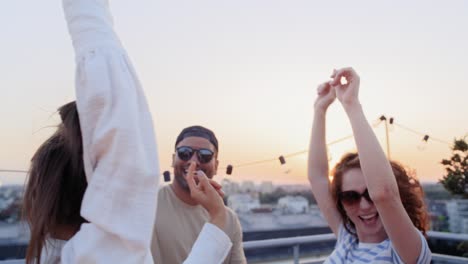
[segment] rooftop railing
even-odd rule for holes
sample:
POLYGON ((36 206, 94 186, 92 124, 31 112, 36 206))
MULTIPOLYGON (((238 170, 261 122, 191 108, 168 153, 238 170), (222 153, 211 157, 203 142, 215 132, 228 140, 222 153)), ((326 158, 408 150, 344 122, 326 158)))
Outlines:
MULTIPOLYGON (((292 259, 294 264, 300 264, 300 246, 304 244, 309 244, 325 242, 331 242, 335 241, 335 236, 331 233, 327 234, 281 238, 263 240, 249 241, 243 243, 244 250, 249 250, 265 248, 286 247, 291 247, 293 250, 293 254, 292 259)), ((458 234, 441 232, 429 231, 427 236, 431 239, 437 239, 449 241, 468 241, 468 234, 458 234)), ((432 263, 443 264, 441 263, 468 264, 468 258, 432 253, 432 263)), ((6 260, 4 261, 0 261, 0 264, 24 264, 25 260, 6 260)), ((310 260, 301 263, 305 264, 318 264, 323 262, 323 258, 317 258, 317 260, 310 260)))
MULTIPOLYGON (((333 233, 327 234, 295 237, 271 239, 254 241, 243 242, 244 250, 247 250, 263 248, 286 247, 292 247, 294 264, 299 264, 300 258, 300 245, 305 244, 310 244, 314 243, 335 241, 336 239, 333 233)), ((451 241, 468 241, 468 234, 458 234, 441 232, 429 231, 427 233, 429 238, 451 241)), ((468 258, 432 253, 432 263, 442 264, 443 263, 452 263, 456 264, 461 263, 468 264, 468 258)), ((323 263, 323 258, 316 261, 306 262, 309 263, 323 263)))

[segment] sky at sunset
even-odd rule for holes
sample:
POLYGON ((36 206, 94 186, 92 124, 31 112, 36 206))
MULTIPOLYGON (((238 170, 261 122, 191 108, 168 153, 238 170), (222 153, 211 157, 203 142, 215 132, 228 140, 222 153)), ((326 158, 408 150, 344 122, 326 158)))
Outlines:
MULTIPOLYGON (((460 138, 468 134, 468 0, 443 1, 372 1, 248 0, 222 1, 216 0, 186 1, 112 0, 111 4, 116 29, 137 70, 153 114, 162 171, 169 170, 176 136, 185 127, 196 124, 203 125, 215 131, 220 143, 220 179, 226 176, 224 168, 229 164, 234 165, 234 173, 227 177, 232 180, 272 181, 276 183, 307 183, 306 168, 306 153, 286 159, 286 165, 281 165, 278 160, 252 166, 236 167, 241 164, 270 159, 306 150, 308 146, 317 84, 328 80, 333 69, 352 65, 361 77, 360 99, 367 117, 373 125, 381 115, 394 118, 396 125, 390 126, 389 137, 391 157, 412 168, 422 181, 436 182, 444 172, 439 160, 450 155, 449 145, 455 137, 460 138), (426 145, 421 141, 425 133, 431 136, 426 145)), ((58 122, 57 107, 74 99, 74 56, 59 0, 41 1, 2 1, 0 12, 0 73, 0 170, 27 170, 31 156, 38 147, 53 131, 58 122)), ((351 128, 342 107, 336 102, 330 109, 327 121, 327 142, 351 135, 351 128)), ((355 150, 352 138, 329 146, 332 166, 344 152, 355 150)), ((3 184, 24 182, 24 174, 0 172, 0 180, 3 184)), ((385 124, 381 123, 374 130, 386 149, 385 124)))

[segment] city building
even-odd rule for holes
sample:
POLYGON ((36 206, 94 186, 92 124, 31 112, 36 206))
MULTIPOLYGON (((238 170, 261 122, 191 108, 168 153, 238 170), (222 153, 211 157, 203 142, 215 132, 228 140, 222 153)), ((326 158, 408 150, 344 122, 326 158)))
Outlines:
POLYGON ((298 214, 307 213, 309 208, 309 203, 307 199, 301 196, 288 196, 290 195, 282 197, 278 201, 278 209, 280 209, 283 213, 287 213, 298 214))
POLYGON ((237 213, 247 213, 251 212, 252 209, 256 209, 260 208, 260 202, 258 198, 254 198, 252 195, 243 193, 245 194, 234 194, 229 196, 228 199, 227 203, 228 207, 229 207, 237 213))
POLYGON ((233 194, 236 194, 240 192, 240 187, 238 183, 236 182, 231 181, 228 179, 223 179, 221 182, 222 188, 225 194, 225 195, 229 196, 233 194))
POLYGON ((447 201, 446 205, 450 232, 457 233, 468 233, 468 199, 452 199, 454 200, 447 201))
POLYGON ((249 193, 257 191, 255 185, 253 181, 243 181, 240 186, 240 191, 244 193, 249 193))
POLYGON ((258 190, 261 193, 272 193, 274 190, 274 186, 272 182, 270 181, 264 181, 259 185, 258 190))

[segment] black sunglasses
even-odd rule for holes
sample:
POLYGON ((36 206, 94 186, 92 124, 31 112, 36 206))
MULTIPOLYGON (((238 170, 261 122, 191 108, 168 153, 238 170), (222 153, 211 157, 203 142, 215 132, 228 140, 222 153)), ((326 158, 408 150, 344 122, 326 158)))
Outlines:
POLYGON ((200 163, 203 164, 207 163, 211 161, 214 155, 214 152, 208 149, 195 149, 191 147, 186 146, 183 146, 176 148, 176 151, 178 158, 184 161, 189 161, 192 157, 194 153, 197 153, 197 157, 200 163))
POLYGON ((356 191, 352 191, 354 190, 340 192, 338 195, 338 197, 341 202, 342 203, 346 205, 354 205, 360 202, 362 197, 364 197, 368 202, 373 203, 373 202, 370 196, 369 195, 367 187, 363 193, 359 193, 356 191))

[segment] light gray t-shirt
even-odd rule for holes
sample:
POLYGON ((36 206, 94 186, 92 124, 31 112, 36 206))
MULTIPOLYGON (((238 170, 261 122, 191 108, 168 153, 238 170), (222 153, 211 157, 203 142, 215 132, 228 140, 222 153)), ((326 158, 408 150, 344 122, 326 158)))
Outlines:
MULTIPOLYGON (((170 186, 166 185, 159 190, 158 197, 158 201, 156 218, 151 249, 155 263, 182 263, 188 256, 204 224, 210 220, 208 212, 200 205, 193 206, 185 203, 178 198, 170 186)), ((242 230, 237 216, 231 209, 227 208, 227 222, 223 230, 231 240, 233 246, 223 263, 226 264, 243 264, 247 262, 244 253, 242 243, 242 230)))
MULTIPOLYGON (((357 237, 351 234, 344 228, 342 223, 339 228, 337 243, 334 250, 330 256, 325 260, 324 264, 353 263, 359 264, 364 263, 376 263, 383 264, 398 263, 405 264, 403 262, 393 247, 391 240, 387 239, 379 243, 359 243, 357 237)), ((429 264, 431 261, 431 252, 424 236, 418 231, 420 235, 422 248, 417 261, 418 264, 429 264)))

